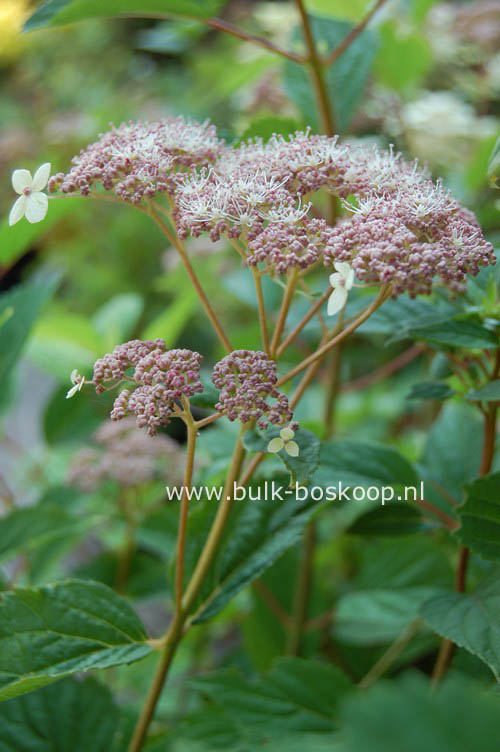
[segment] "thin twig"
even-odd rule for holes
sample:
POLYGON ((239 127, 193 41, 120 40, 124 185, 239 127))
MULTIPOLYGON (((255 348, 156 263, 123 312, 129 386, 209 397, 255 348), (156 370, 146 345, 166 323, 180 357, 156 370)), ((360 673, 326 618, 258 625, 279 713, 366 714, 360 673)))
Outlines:
POLYGON ((258 270, 252 267, 252 271, 255 287, 258 306, 258 312, 263 348, 267 355, 270 356, 270 346, 268 333, 267 329, 266 314, 263 294, 261 277, 258 270))
POLYGON ((214 29, 236 37, 240 39, 254 44, 281 56, 298 63, 303 63, 307 60, 303 55, 284 49, 264 38, 245 31, 224 20, 217 18, 210 18, 208 19, 199 19, 201 22, 214 29))
POLYGON ((341 56, 362 32, 376 13, 384 4, 387 0, 378 0, 373 7, 361 22, 354 28, 349 33, 322 61, 323 65, 329 66, 338 60, 341 56))
POLYGON ((283 353, 294 340, 306 325, 322 307, 332 293, 330 287, 311 307, 305 315, 292 331, 286 338, 279 347, 276 354, 279 358, 283 353))

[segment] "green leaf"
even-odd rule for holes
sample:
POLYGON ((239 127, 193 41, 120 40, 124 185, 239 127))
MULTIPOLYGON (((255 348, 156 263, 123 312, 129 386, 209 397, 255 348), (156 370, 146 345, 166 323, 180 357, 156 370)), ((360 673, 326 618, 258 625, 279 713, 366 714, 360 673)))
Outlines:
POLYGON ((408 394, 407 399, 436 400, 444 400, 454 395, 455 391, 449 387, 447 383, 443 382, 422 382, 413 385, 410 393, 408 394))
POLYGON ((0 705, 0 751, 5 752, 73 752, 77 749, 95 752, 109 752, 113 749, 117 730, 119 726, 119 713, 109 690, 93 678, 89 677, 82 681, 67 677, 53 686, 48 686, 30 694, 12 699, 0 705))
POLYGON ((439 322, 425 327, 415 328, 411 329, 411 335, 414 339, 423 340, 438 346, 445 346, 470 349, 488 349, 498 347, 498 336, 479 322, 467 320, 452 320, 450 321, 441 323, 439 322))
POLYGON ((21 353, 32 328, 44 305, 53 294, 61 277, 57 273, 48 276, 34 279, 7 292, 0 296, 0 351, 2 355, 0 362, 0 391, 4 390, 12 370, 21 353))
POLYGON ((366 692, 354 694, 347 698, 342 710, 343 730, 343 742, 338 752, 402 752, 455 752, 495 752, 498 748, 498 698, 486 693, 482 687, 461 676, 456 675, 439 686, 434 692, 430 692, 427 677, 412 672, 391 682, 382 681, 366 692))
MULTIPOLYGON (((293 440, 299 445, 299 457, 292 457, 283 449, 277 454, 291 473, 291 484, 297 483, 301 485, 307 483, 319 464, 321 442, 315 434, 305 429, 297 429, 293 440)), ((271 439, 279 437, 280 428, 274 426, 262 431, 249 431, 245 433, 243 441, 245 448, 253 452, 267 451, 267 447, 271 439)))
POLYGON ((119 16, 160 17, 171 16, 178 17, 201 18, 209 17, 215 13, 221 4, 218 0, 44 0, 26 22, 24 28, 26 32, 45 26, 66 24, 90 18, 119 16))
POLYGON ((336 730, 335 713, 340 701, 350 690, 352 685, 339 669, 326 663, 289 657, 277 659, 270 671, 258 682, 250 682, 234 669, 223 669, 191 681, 191 685, 205 697, 223 709, 235 726, 243 730, 249 739, 262 741, 300 733, 325 734, 336 730))
POLYGON ((115 345, 127 341, 130 337, 143 311, 144 303, 140 295, 133 293, 123 293, 115 296, 95 312, 91 320, 95 329, 102 338, 103 348, 107 351, 111 351, 115 345))
POLYGON ((371 510, 365 513, 348 528, 347 533, 364 536, 399 536, 412 534, 426 529, 426 525, 419 510, 411 506, 397 502, 392 502, 382 507, 371 510))
POLYGON ((174 345, 177 340, 197 308, 198 300, 197 293, 191 285, 187 285, 169 306, 156 318, 149 324, 141 334, 141 339, 155 339, 160 337, 164 339, 169 347, 174 345))
POLYGON ((487 664, 500 682, 500 621, 498 617, 500 610, 500 568, 494 567, 473 593, 466 594, 451 592, 438 595, 424 603, 421 609, 421 616, 434 631, 475 655, 487 664))
POLYGON ((490 156, 487 169, 487 174, 493 187, 498 187, 497 184, 498 178, 500 175, 500 135, 497 139, 490 156))
POLYGON ((465 395, 467 400, 476 401, 494 401, 492 402, 500 401, 500 379, 492 381, 480 388, 471 390, 465 395))
POLYGON ((68 378, 66 384, 54 392, 47 404, 43 418, 43 428, 45 438, 50 445, 73 444, 78 444, 87 439, 109 415, 115 394, 111 392, 99 396, 98 400, 92 397, 89 401, 89 393, 78 393, 70 399, 66 399, 66 395, 71 385, 68 378))
MULTIPOLYGON (((215 567, 217 576, 214 589, 198 610, 194 623, 202 623, 217 614, 237 593, 267 570, 285 551, 299 541, 304 528, 315 508, 315 504, 306 501, 298 501, 286 494, 287 486, 275 483, 282 488, 283 500, 269 497, 270 490, 260 501, 251 501, 248 497, 243 503, 244 507, 238 518, 220 558, 215 567)), ((260 490, 268 491, 265 486, 260 490)))
POLYGON ((463 544, 487 559, 500 561, 500 473, 496 473, 478 479, 467 487, 467 499, 465 503, 458 511, 459 518, 462 524, 456 535, 463 544))
MULTIPOLYGON (((334 113, 338 132, 345 132, 363 95, 378 46, 378 39, 374 32, 365 29, 353 42, 336 62, 325 70, 326 84, 331 107, 334 113)), ((302 65, 287 60, 284 65, 284 78, 286 90, 308 123, 318 130, 317 105, 309 73, 302 65)), ((352 30, 353 26, 347 22, 314 16, 310 16, 314 36, 319 49, 325 54, 339 44, 352 30)), ((302 39, 299 31, 295 35, 296 39, 302 39)))
POLYGON ((321 448, 319 468, 313 475, 312 483, 323 486, 338 485, 340 481, 345 486, 379 487, 386 486, 394 487, 401 486, 417 486, 419 479, 412 465, 393 448, 370 442, 350 440, 324 443, 321 448))
POLYGON ((432 57, 428 42, 422 35, 415 33, 402 33, 400 24, 389 20, 378 29, 381 36, 381 44, 375 62, 375 70, 378 80, 383 84, 397 90, 403 90, 418 83, 425 75, 432 65, 432 57))
POLYGON ((240 141, 243 142, 258 137, 266 141, 274 134, 280 134, 286 137, 300 129, 300 123, 295 119, 287 117, 268 116, 266 117, 260 117, 252 121, 241 136, 240 141))
POLYGON ((335 633, 338 638, 348 643, 363 645, 383 644, 391 641, 398 637, 409 624, 417 618, 421 605, 436 593, 436 588, 429 586, 420 586, 397 590, 383 589, 375 589, 367 591, 357 591, 348 593, 340 598, 336 604, 335 633))
POLYGON ((72 516, 61 506, 45 502, 40 504, 24 508, 17 508, 0 518, 0 561, 4 561, 21 552, 28 552, 57 539, 81 534, 98 523, 99 519, 87 517, 83 519, 72 516))
POLYGON ((129 604, 104 585, 89 581, 68 580, 38 588, 22 588, 0 594, 0 700, 8 699, 41 687, 72 673, 113 666, 138 660, 151 652, 143 626, 129 604))

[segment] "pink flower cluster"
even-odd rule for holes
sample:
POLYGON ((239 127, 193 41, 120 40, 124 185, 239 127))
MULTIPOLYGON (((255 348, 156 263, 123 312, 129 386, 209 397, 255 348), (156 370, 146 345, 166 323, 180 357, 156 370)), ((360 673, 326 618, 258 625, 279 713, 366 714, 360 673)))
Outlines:
POLYGON ((288 424, 292 418, 292 413, 286 396, 275 388, 277 378, 276 365, 263 351, 237 350, 232 352, 216 364, 213 370, 212 381, 220 391, 219 400, 215 407, 232 421, 237 419, 244 424, 254 420, 262 430, 270 423, 278 425, 288 424), (269 399, 274 400, 270 404, 269 399))
POLYGON ((375 284, 391 283, 394 295, 429 293, 436 278, 453 289, 461 287, 467 274, 476 274, 481 267, 494 262, 493 247, 485 240, 472 214, 460 206, 444 188, 414 163, 408 163, 390 149, 385 151, 371 145, 341 144, 334 138, 299 131, 288 138, 274 136, 265 144, 259 139, 233 147, 220 143, 213 126, 173 118, 157 123, 126 124, 110 131, 81 153, 68 175, 57 175, 49 181, 50 190, 89 192, 94 182, 134 203, 167 190, 179 235, 208 233, 214 242, 224 234, 232 238, 243 236, 248 244, 247 264, 263 266, 270 274, 285 274, 290 267, 305 269, 322 259, 327 267, 342 260, 351 264, 359 280, 375 284), (320 188, 342 199, 348 215, 333 228, 312 217, 312 205, 305 201, 320 188))
POLYGON ((95 363, 93 381, 98 393, 116 385, 125 378, 136 384, 134 390, 124 389, 116 399, 111 414, 111 420, 120 420, 131 414, 135 414, 138 428, 147 428, 148 434, 152 436, 157 432, 159 426, 167 425, 175 408, 175 402, 183 397, 190 397, 203 390, 200 380, 200 364, 203 357, 198 353, 183 349, 166 350, 165 342, 160 339, 153 341, 133 340, 117 347, 95 363), (129 377, 126 372, 131 368, 135 368, 129 377))
POLYGON ((176 175, 180 171, 211 163, 215 160, 221 149, 222 142, 217 138, 215 127, 207 122, 200 124, 177 117, 154 122, 125 123, 101 135, 98 140, 83 150, 73 160, 73 167, 67 175, 60 173, 49 179, 49 191, 54 192, 58 187, 64 193, 78 192, 87 196, 94 185, 99 184, 106 190, 111 190, 122 199, 137 204, 145 197, 153 197, 156 193, 173 190, 176 183, 176 175))
POLYGON ((71 463, 66 482, 85 491, 94 491, 102 482, 113 481, 123 487, 131 487, 150 482, 158 478, 168 479, 171 485, 182 482, 178 469, 181 466, 179 446, 167 436, 159 435, 154 437, 148 436, 138 429, 132 416, 117 423, 105 422, 93 436, 98 447, 87 447, 77 452, 71 463))

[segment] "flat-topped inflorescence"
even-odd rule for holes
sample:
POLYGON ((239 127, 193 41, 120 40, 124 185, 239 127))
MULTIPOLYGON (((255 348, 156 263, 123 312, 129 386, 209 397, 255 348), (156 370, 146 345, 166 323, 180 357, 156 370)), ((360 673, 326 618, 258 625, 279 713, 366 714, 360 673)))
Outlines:
POLYGON ((136 415, 136 423, 139 428, 146 428, 150 436, 154 435, 160 426, 167 425, 176 407, 176 403, 184 397, 188 398, 204 390, 200 380, 200 365, 202 358, 201 354, 185 349, 177 349, 167 350, 164 340, 159 339, 154 341, 133 340, 117 347, 113 351, 97 361, 94 367, 93 382, 98 393, 118 385, 124 379, 131 382, 136 387, 122 390, 116 399, 110 416, 112 421, 120 420, 131 414, 136 415), (134 372, 126 373, 134 367, 134 372))
POLYGON ((215 407, 232 421, 237 420, 244 424, 255 421, 260 428, 264 428, 270 423, 277 425, 286 425, 292 420, 292 414, 287 397, 276 389, 275 385, 277 381, 276 365, 263 351, 237 350, 232 352, 216 364, 213 370, 212 381, 220 391, 219 400, 215 407))
POLYGON ((87 196, 93 186, 100 185, 106 190, 112 190, 118 197, 135 204, 148 197, 174 189, 177 175, 180 171, 212 163, 220 152, 222 143, 217 137, 215 127, 207 122, 201 124, 178 117, 152 122, 125 123, 101 135, 97 141, 83 150, 73 160, 73 167, 66 176, 61 172, 49 180, 49 192, 59 189, 64 193, 78 192, 87 196))

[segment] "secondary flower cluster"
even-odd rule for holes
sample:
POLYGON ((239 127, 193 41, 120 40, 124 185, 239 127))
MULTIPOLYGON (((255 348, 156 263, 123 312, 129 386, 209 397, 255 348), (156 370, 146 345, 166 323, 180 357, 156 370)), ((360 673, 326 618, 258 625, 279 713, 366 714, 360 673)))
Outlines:
POLYGON ((113 351, 97 361, 94 366, 93 382, 98 393, 116 385, 125 378, 135 384, 135 388, 122 390, 114 403, 111 415, 111 420, 122 420, 126 415, 135 414, 138 428, 146 428, 149 435, 153 436, 157 431, 159 426, 167 425, 175 409, 176 402, 183 397, 191 397, 204 390, 200 380, 200 365, 202 358, 200 354, 184 349, 167 350, 165 343, 161 338, 154 341, 133 340, 118 346, 113 351), (133 367, 134 371, 128 376, 126 372, 133 367))
POLYGON ((48 191, 52 192, 59 188, 64 193, 78 192, 88 196, 92 185, 99 184, 106 190, 112 190, 118 197, 137 204, 145 197, 153 197, 156 193, 172 190, 176 182, 176 175, 179 170, 208 164, 214 161, 221 148, 221 143, 217 137, 215 127, 207 122, 200 124, 178 117, 154 122, 125 123, 100 136, 98 140, 83 150, 73 160, 73 167, 67 175, 60 173, 50 179, 48 191))
POLYGON ((292 414, 287 397, 275 388, 277 378, 276 365, 263 351, 235 350, 225 357, 215 365, 211 380, 220 391, 219 400, 215 407, 232 421, 237 419, 244 424, 254 420, 262 430, 270 423, 278 425, 288 424, 292 418, 292 414))
POLYGON ((482 266, 494 263, 493 247, 485 240, 472 214, 414 163, 406 163, 399 154, 370 145, 338 143, 338 139, 299 131, 288 138, 274 136, 266 143, 258 139, 233 147, 219 142, 214 127, 174 118, 154 123, 125 124, 106 133, 77 157, 68 175, 59 174, 49 181, 49 189, 88 194, 93 185, 99 183, 125 200, 135 202, 167 190, 178 232, 182 236, 207 232, 214 241, 225 235, 231 238, 241 237, 248 246, 246 262, 272 274, 284 274, 292 267, 305 269, 321 260, 330 268, 339 262, 349 264, 360 281, 384 285, 391 283, 393 295, 429 293, 436 278, 453 289, 461 287, 467 274, 476 274, 482 266), (345 211, 343 219, 332 228, 312 216, 313 208, 306 200, 321 188, 342 200, 345 211))
POLYGON ((113 481, 123 487, 133 487, 152 481, 158 478, 167 479, 171 485, 182 482, 178 470, 181 465, 179 447, 172 439, 163 435, 150 437, 137 428, 134 418, 128 417, 118 423, 105 422, 93 436, 98 448, 85 448, 76 453, 71 464, 67 478, 67 482, 85 491, 94 491, 102 482, 113 481))

